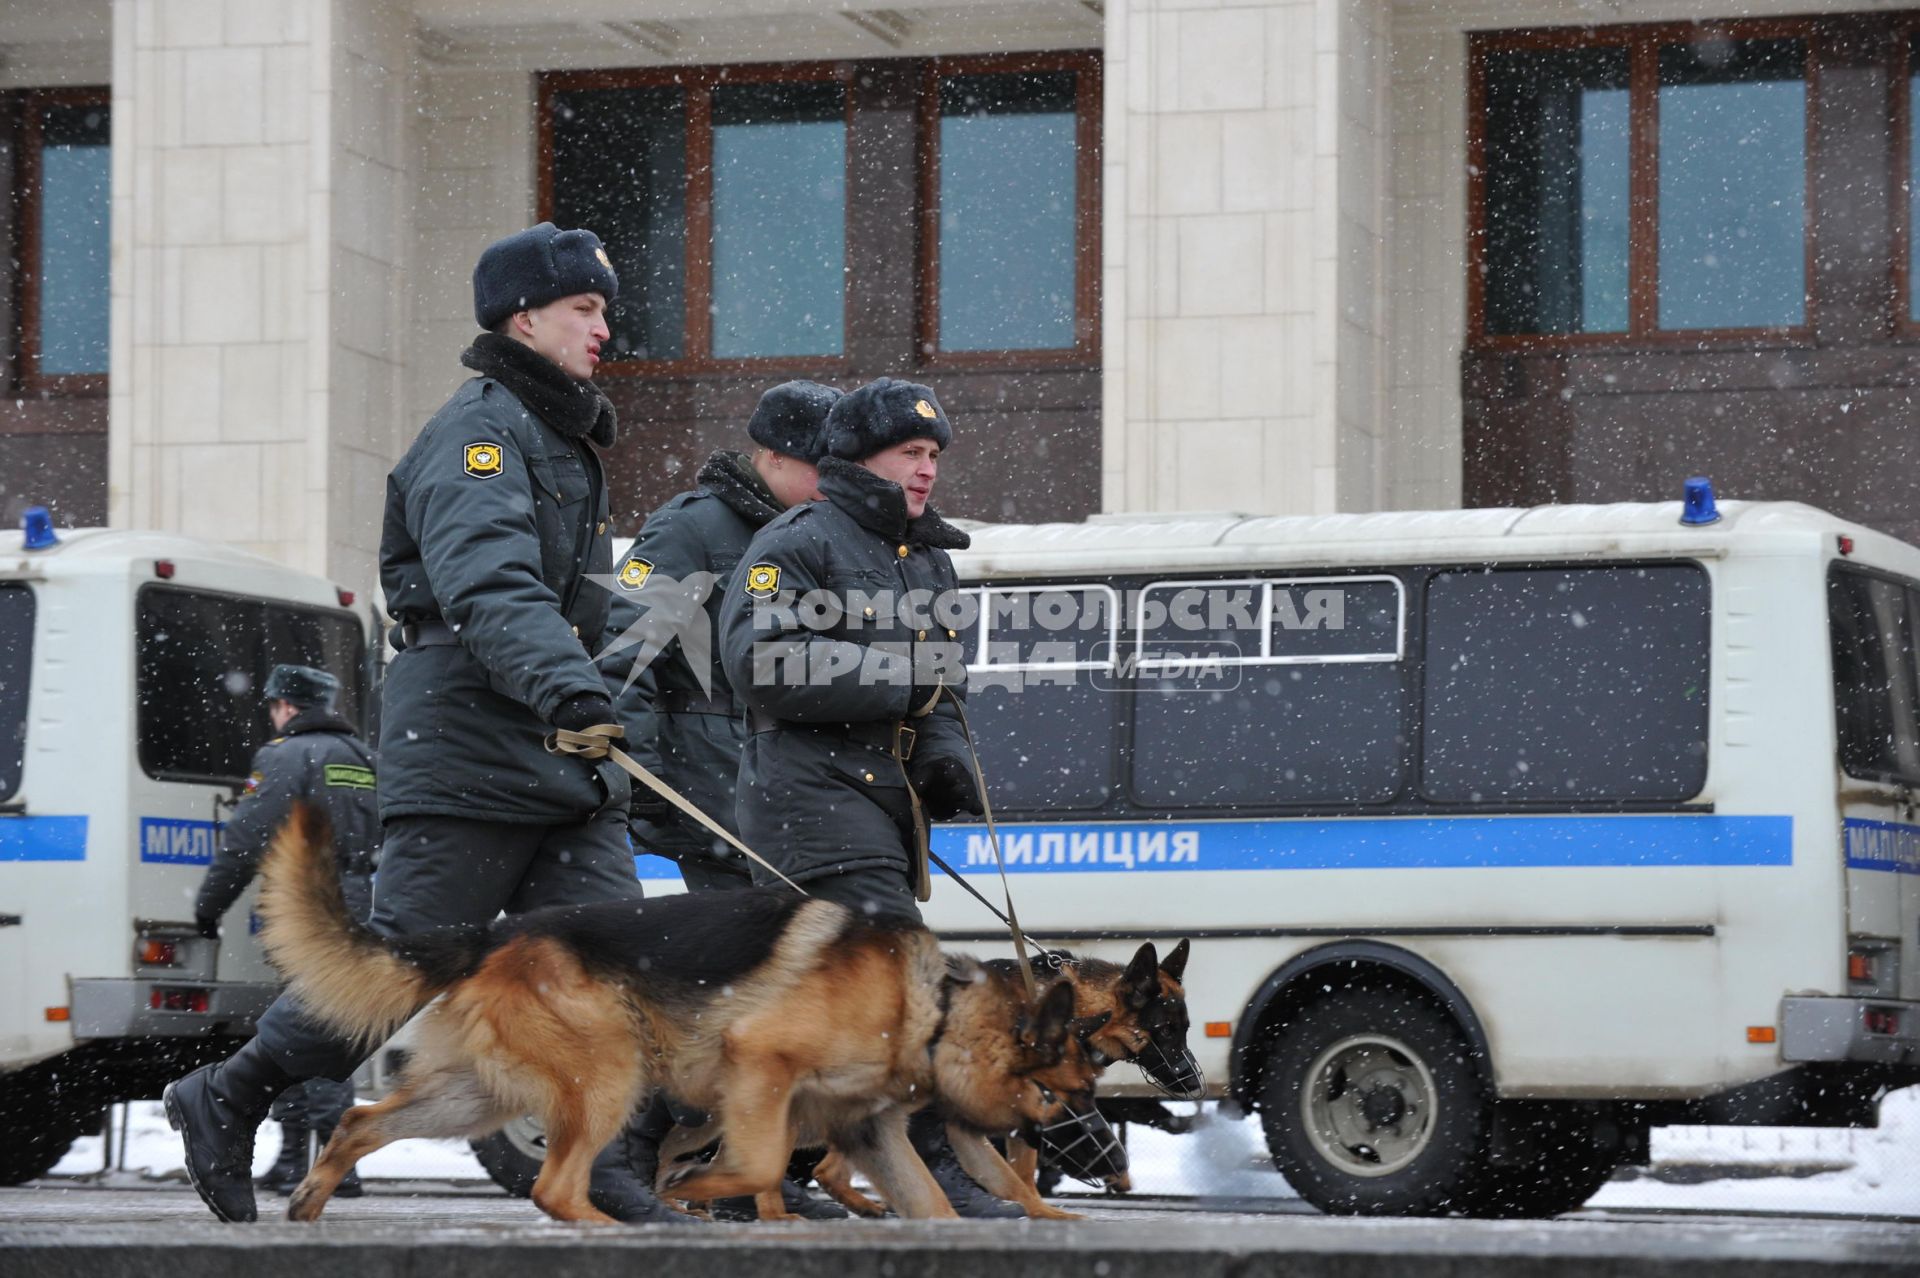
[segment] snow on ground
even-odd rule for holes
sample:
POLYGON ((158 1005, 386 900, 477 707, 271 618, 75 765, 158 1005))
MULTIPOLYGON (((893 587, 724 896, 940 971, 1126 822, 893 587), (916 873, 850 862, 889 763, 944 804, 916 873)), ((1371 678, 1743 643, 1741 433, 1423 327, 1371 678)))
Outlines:
MULTIPOLYGON (((1590 1203, 1595 1208, 1695 1208, 1704 1210, 1851 1213, 1920 1217, 1920 1087, 1892 1094, 1883 1105, 1881 1127, 1863 1130, 1786 1128, 1678 1127, 1655 1129, 1651 1143, 1656 1176, 1612 1181, 1590 1203), (1821 1169, 1805 1175, 1784 1174, 1783 1169, 1821 1169), (1700 1183, 1670 1183, 1681 1176, 1702 1178, 1700 1183)), ((1129 1130, 1129 1144, 1136 1193, 1234 1198, 1296 1197, 1268 1160, 1258 1118, 1226 1118, 1210 1105, 1206 1123, 1190 1135, 1176 1136, 1137 1127, 1129 1130)), ((483 1181, 487 1177, 463 1141, 412 1141, 396 1143, 361 1163, 363 1176, 428 1181, 483 1181)), ((124 1168, 149 1176, 181 1175, 180 1145, 156 1101, 131 1104, 124 1168)), ((105 1167, 100 1137, 80 1139, 54 1172, 58 1175, 87 1175, 105 1167)), ((278 1153, 279 1126, 265 1126, 256 1147, 255 1171, 264 1170, 278 1153)))

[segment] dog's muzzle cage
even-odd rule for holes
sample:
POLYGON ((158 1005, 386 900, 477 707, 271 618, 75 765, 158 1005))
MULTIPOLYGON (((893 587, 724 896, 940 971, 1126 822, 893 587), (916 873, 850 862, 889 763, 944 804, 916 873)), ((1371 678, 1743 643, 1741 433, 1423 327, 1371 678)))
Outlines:
POLYGON ((1110 1178, 1125 1174, 1128 1169, 1127 1153, 1117 1134, 1096 1107, 1083 1112, 1069 1112, 1053 1122, 1041 1125, 1036 1130, 1040 1149, 1047 1163, 1067 1176, 1095 1187, 1103 1187, 1110 1178))
POLYGON ((1205 1093, 1205 1076, 1192 1052, 1183 1044, 1173 1053, 1169 1053, 1156 1038, 1149 1038, 1147 1046, 1133 1061, 1154 1088, 1171 1098, 1192 1100, 1204 1098, 1205 1093))

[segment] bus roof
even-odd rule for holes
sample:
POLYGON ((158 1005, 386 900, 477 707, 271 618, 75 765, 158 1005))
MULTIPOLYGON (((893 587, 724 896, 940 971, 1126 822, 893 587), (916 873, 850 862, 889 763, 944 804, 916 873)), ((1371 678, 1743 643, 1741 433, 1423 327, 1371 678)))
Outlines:
POLYGON ((1111 514, 1093 516, 1084 522, 1023 525, 960 522, 972 536, 972 548, 954 555, 961 576, 974 579, 1071 572, 1116 572, 1239 567, 1276 563, 1296 566, 1409 563, 1448 559, 1569 558, 1627 554, 1651 556, 1724 555, 1737 550, 1813 549, 1822 539, 1844 533, 1856 539, 1862 557, 1901 571, 1920 573, 1920 550, 1819 509, 1796 502, 1721 502, 1719 522, 1695 527, 1679 523, 1683 503, 1672 502, 1257 517, 1238 513, 1111 514))
POLYGON ((22 529, 0 529, 0 578, 119 575, 149 576, 153 561, 173 561, 180 572, 175 584, 238 590, 290 601, 338 608, 336 586, 329 580, 233 545, 166 531, 96 528, 57 529, 58 543, 35 551, 25 549, 22 529))

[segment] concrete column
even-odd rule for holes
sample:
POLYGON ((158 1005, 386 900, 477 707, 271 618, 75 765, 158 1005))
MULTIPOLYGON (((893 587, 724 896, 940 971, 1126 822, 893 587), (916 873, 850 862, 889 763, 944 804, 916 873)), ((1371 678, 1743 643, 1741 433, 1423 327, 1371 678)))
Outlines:
POLYGON ((1118 0, 1107 8, 1104 216, 1104 507, 1111 510, 1234 509, 1272 514, 1377 509, 1382 503, 1380 468, 1385 218, 1386 24, 1382 0, 1118 0))
POLYGON ((164 528, 232 543, 363 589, 371 587, 384 471, 397 454, 406 287, 402 228, 408 163, 410 23, 390 0, 114 0, 114 297, 109 418, 109 518, 114 525, 164 528))

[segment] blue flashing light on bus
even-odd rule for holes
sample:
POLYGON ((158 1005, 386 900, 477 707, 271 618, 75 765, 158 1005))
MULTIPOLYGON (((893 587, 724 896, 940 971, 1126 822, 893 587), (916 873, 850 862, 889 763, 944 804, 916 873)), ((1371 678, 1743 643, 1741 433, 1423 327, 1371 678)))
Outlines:
POLYGON ((59 543, 59 539, 55 533, 50 512, 45 506, 32 506, 25 510, 23 516, 23 548, 27 550, 39 550, 49 548, 59 543))
POLYGON ((1710 479, 1702 475, 1686 479, 1684 489, 1684 509, 1679 521, 1684 525, 1709 525, 1721 519, 1710 479))

